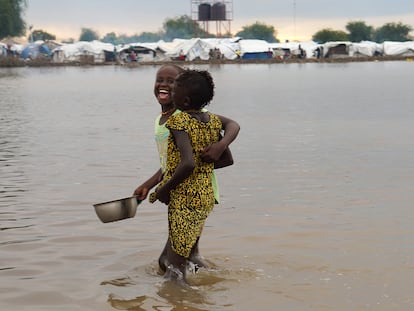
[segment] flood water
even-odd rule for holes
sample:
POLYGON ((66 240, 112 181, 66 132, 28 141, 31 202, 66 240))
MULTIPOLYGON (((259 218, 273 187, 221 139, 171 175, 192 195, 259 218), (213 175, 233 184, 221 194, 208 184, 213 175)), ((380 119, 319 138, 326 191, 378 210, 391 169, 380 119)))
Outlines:
POLYGON ((0 309, 25 311, 124 310, 281 310, 286 311, 323 310, 412 310, 414 306, 414 124, 413 83, 414 61, 333 64, 266 64, 199 66, 210 70, 216 83, 216 96, 209 109, 237 120, 241 126, 239 137, 232 145, 235 165, 218 171, 222 200, 208 220, 200 244, 201 253, 214 268, 188 277, 193 288, 185 290, 165 281, 158 273, 157 260, 167 237, 167 208, 160 204, 141 203, 135 218, 106 224, 100 222, 93 209, 93 204, 131 195, 136 186, 153 174, 158 169, 158 158, 153 137, 153 120, 160 110, 152 91, 157 66, 125 67, 0 68, 0 309))

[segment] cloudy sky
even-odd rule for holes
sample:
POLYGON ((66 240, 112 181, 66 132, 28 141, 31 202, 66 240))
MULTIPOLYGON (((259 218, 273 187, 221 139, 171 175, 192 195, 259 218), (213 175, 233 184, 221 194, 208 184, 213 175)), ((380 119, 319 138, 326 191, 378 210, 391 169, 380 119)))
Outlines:
MULTIPOLYGON (((222 33, 229 29, 234 34, 244 26, 253 24, 257 21, 273 26, 277 32, 277 38, 281 40, 310 40, 313 34, 319 30, 326 28, 331 28, 337 30, 345 30, 345 25, 350 21, 365 21, 368 25, 379 27, 388 22, 401 22, 414 28, 414 0, 260 0, 225 0, 226 6, 232 13, 232 22, 221 24, 222 33)), ((167 18, 174 18, 184 15, 197 16, 197 1, 185 0, 154 0, 150 1, 134 0, 111 1, 107 0, 70 0, 66 1, 46 0, 27 0, 28 6, 25 12, 25 19, 28 25, 33 25, 33 29, 41 29, 57 36, 58 40, 71 38, 78 39, 82 28, 90 28, 98 32, 101 37, 110 32, 130 35, 145 32, 155 32, 162 29, 162 25, 167 18)), ((215 33, 217 29, 216 23, 209 23, 209 29, 211 33, 215 33)), ((214 0, 206 0, 212 3, 214 0)))

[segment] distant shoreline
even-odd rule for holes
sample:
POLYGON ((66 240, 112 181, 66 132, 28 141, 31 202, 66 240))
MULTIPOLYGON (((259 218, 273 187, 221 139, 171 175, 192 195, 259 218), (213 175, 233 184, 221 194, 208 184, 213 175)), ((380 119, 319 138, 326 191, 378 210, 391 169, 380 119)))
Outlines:
POLYGON ((330 58, 320 58, 322 59, 310 58, 302 59, 296 58, 284 59, 284 60, 275 58, 267 59, 244 59, 228 60, 224 59, 216 60, 204 60, 182 61, 175 60, 161 61, 150 61, 131 63, 121 63, 109 62, 101 63, 79 62, 54 63, 49 60, 36 60, 26 61, 15 58, 0 58, 0 68, 19 67, 49 67, 82 66, 116 66, 127 67, 154 66, 158 66, 166 64, 176 64, 184 66, 196 64, 203 65, 210 65, 233 64, 237 65, 244 64, 282 64, 305 63, 334 63, 367 62, 400 61, 414 61, 414 56, 379 56, 377 57, 352 57, 330 58))

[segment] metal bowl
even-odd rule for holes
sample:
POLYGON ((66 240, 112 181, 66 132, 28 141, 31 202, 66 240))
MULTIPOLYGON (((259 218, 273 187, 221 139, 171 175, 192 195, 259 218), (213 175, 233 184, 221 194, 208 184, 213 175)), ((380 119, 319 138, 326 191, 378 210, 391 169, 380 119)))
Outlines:
POLYGON ((142 202, 134 196, 130 197, 101 203, 94 204, 95 211, 100 220, 105 223, 112 222, 134 217, 135 216, 138 204, 142 202))

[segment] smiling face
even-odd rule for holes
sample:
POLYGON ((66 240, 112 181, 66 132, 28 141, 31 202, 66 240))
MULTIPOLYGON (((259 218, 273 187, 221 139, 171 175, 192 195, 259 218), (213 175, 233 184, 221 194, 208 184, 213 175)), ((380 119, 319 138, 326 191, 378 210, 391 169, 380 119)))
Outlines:
POLYGON ((155 82, 154 87, 154 93, 159 103, 163 106, 169 106, 173 103, 172 99, 172 95, 171 95, 174 84, 175 79, 181 71, 181 68, 176 66, 167 65, 160 68, 157 73, 155 82))

